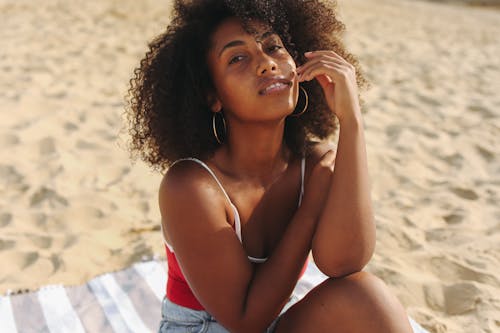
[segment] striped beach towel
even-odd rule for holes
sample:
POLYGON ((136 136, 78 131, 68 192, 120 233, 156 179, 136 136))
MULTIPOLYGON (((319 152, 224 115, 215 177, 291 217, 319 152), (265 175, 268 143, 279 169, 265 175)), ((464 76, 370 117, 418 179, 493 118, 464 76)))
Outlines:
MULTIPOLYGON (((166 279, 166 262, 154 260, 135 264, 131 267, 120 271, 101 275, 80 286, 48 286, 34 292, 12 295, 0 296, 0 332, 5 333, 46 333, 81 333, 85 332, 114 333, 134 333, 157 332, 161 315, 161 302, 164 295, 166 279)), ((311 261, 304 275, 297 285, 294 292, 297 296, 302 297, 311 289, 326 278, 311 261)), ((429 333, 419 325, 410 319, 415 333, 429 333)))

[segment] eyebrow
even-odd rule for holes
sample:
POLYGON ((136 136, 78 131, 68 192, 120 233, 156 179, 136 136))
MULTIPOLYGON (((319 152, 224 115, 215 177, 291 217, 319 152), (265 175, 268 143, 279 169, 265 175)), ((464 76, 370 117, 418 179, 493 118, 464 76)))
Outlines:
MULTIPOLYGON (((237 46, 245 45, 245 42, 241 40, 235 40, 226 44, 221 50, 218 55, 219 59, 223 52, 229 48, 237 46)), ((273 31, 268 31, 263 34, 256 40, 263 40, 272 35, 277 34, 273 31)))

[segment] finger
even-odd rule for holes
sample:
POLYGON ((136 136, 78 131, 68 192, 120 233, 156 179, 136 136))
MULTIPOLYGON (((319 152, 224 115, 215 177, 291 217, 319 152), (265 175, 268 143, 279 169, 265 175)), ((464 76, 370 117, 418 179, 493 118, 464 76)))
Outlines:
POLYGON ((312 58, 323 55, 330 56, 334 58, 338 59, 346 63, 349 63, 342 57, 338 54, 332 50, 316 50, 318 51, 314 51, 306 52, 304 55, 308 58, 312 58))
POLYGON ((306 58, 310 59, 311 60, 326 57, 328 57, 335 60, 335 61, 340 63, 352 69, 356 68, 353 65, 338 54, 333 51, 313 51, 311 52, 306 52, 306 58))
POLYGON ((307 74, 316 69, 321 68, 329 69, 336 68, 341 69, 342 65, 338 64, 338 63, 321 60, 322 61, 311 62, 313 63, 308 63, 307 65, 300 69, 298 73, 299 77, 307 74))
POLYGON ((299 82, 308 81, 313 79, 319 75, 326 75, 330 77, 334 82, 340 80, 346 70, 343 66, 333 63, 326 64, 322 63, 317 63, 309 68, 305 71, 300 73, 298 79, 299 77, 299 82))
POLYGON ((340 60, 330 56, 327 55, 325 56, 313 58, 309 60, 305 63, 298 67, 297 68, 297 73, 299 73, 303 72, 309 68, 319 62, 324 63, 336 63, 340 65, 346 65, 345 62, 340 61, 340 60))
POLYGON ((328 94, 333 94, 334 92, 334 84, 330 77, 326 75, 320 75, 316 76, 316 78, 318 81, 320 85, 327 95, 328 94))

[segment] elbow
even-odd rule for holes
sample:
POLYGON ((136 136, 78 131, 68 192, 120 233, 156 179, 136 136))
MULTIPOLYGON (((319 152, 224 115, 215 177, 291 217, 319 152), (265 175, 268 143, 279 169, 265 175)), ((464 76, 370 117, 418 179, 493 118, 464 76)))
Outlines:
MULTIPOLYGON (((341 277, 361 271, 371 259, 374 252, 376 241, 376 229, 371 216, 364 219, 355 220, 343 224, 350 226, 363 226, 358 229, 350 230, 339 232, 339 228, 331 229, 317 230, 312 242, 312 255, 317 267, 326 275, 333 278, 341 277)), ((323 222, 323 225, 333 225, 323 222)))
POLYGON ((314 257, 313 253, 314 261, 318 268, 321 272, 329 277, 334 278, 340 278, 354 273, 359 272, 364 268, 368 261, 354 260, 332 261, 327 261, 314 257))
POLYGON ((331 247, 327 247, 313 246, 312 253, 314 261, 319 270, 329 277, 336 278, 342 277, 361 271, 371 259, 374 251, 374 241, 373 244, 366 244, 355 249, 341 250, 343 251, 336 250, 331 247))

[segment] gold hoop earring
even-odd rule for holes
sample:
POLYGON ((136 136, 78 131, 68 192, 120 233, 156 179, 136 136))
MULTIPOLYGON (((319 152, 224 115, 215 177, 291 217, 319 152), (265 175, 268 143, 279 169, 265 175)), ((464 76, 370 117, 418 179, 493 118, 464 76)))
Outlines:
POLYGON ((300 96, 300 92, 301 90, 304 94, 304 100, 305 98, 304 105, 304 106, 301 112, 295 113, 295 109, 294 112, 290 115, 294 117, 298 117, 300 116, 306 112, 308 105, 308 95, 305 89, 299 85, 299 98, 300 96))
POLYGON ((212 123, 213 131, 216 141, 220 144, 224 143, 223 142, 219 136, 217 130, 216 122, 216 118, 217 114, 221 114, 222 123, 223 125, 224 130, 225 134, 227 130, 226 128, 226 125, 224 117, 221 111, 219 112, 213 112, 212 119, 212 123))

